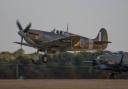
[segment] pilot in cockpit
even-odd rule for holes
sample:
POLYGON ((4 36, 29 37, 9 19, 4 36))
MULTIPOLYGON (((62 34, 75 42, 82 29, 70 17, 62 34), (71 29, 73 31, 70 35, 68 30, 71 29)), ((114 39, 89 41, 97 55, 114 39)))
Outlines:
POLYGON ((56 29, 54 28, 51 32, 55 33, 56 29))

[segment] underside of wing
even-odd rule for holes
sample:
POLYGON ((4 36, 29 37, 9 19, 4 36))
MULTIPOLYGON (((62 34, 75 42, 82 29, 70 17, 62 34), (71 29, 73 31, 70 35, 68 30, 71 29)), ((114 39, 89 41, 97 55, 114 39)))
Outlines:
POLYGON ((55 48, 61 50, 68 50, 66 49, 70 48, 80 40, 80 36, 74 35, 70 36, 64 38, 60 38, 47 42, 46 41, 43 45, 43 47, 48 48, 55 48))
POLYGON ((20 44, 21 46, 21 44, 25 46, 32 47, 34 47, 30 45, 30 44, 18 42, 14 42, 12 43, 20 44))
MULTIPOLYGON (((40 49, 44 50, 43 49, 53 50, 51 49, 62 51, 67 50, 71 48, 80 40, 80 36, 75 35, 71 35, 71 36, 60 38, 52 40, 53 41, 43 42, 43 43, 39 45, 38 43, 34 48, 40 49)), ((26 43, 22 43, 22 45, 30 47, 34 47, 31 45, 26 43)), ((20 44, 21 44, 21 42, 15 42, 13 43, 20 44)))

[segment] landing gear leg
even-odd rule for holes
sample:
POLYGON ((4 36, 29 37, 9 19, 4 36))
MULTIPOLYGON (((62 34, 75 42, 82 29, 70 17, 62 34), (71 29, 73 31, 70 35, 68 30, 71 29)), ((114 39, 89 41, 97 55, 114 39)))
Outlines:
POLYGON ((39 50, 37 50, 36 55, 33 57, 32 62, 34 64, 40 64, 40 57, 39 50))
POLYGON ((37 50, 37 54, 38 58, 33 59, 32 62, 35 64, 41 64, 43 61, 43 63, 47 63, 48 61, 47 48, 44 53, 43 55, 41 51, 41 55, 40 52, 39 54, 40 50, 37 50))
POLYGON ((43 63, 47 63, 48 61, 47 48, 44 53, 41 57, 41 59, 43 63))

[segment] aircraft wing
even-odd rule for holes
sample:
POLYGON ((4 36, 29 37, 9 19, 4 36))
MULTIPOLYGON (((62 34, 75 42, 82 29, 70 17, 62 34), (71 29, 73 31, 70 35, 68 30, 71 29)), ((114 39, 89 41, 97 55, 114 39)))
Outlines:
MULTIPOLYGON (((73 46, 80 40, 80 36, 76 35, 71 35, 71 36, 60 38, 52 40, 47 42, 43 42, 43 43, 39 45, 38 44, 36 48, 43 49, 47 48, 48 49, 54 48, 58 50, 65 50, 69 48, 71 48, 71 46, 73 46)), ((34 47, 31 45, 26 43, 22 43, 22 45, 30 47, 34 47)), ((20 44, 21 44, 21 42, 15 42, 13 43, 20 44)))
MULTIPOLYGON (((22 43, 22 45, 30 47, 34 47, 26 43, 22 43)), ((21 44, 21 42, 20 42, 14 42, 12 43, 21 44)))
POLYGON ((77 43, 80 39, 80 36, 74 35, 72 35, 67 37, 61 38, 59 38, 48 42, 44 42, 43 47, 48 48, 58 48, 59 49, 64 48, 65 49, 70 47, 77 43))

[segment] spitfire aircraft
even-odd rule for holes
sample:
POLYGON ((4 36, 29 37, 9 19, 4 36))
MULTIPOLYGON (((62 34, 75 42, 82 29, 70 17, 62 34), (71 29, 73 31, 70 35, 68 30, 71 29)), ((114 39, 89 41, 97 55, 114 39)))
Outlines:
POLYGON ((19 29, 19 31, 18 33, 21 37, 21 42, 14 42, 14 43, 27 46, 32 47, 36 49, 37 49, 37 53, 41 52, 45 53, 39 58, 43 61, 42 62, 46 63, 48 60, 48 53, 54 53, 58 51, 60 52, 65 51, 74 51, 89 50, 93 50, 102 51, 107 48, 108 43, 112 43, 109 41, 108 42, 108 37, 107 32, 105 28, 101 28, 96 38, 92 39, 87 38, 76 34, 70 33, 68 31, 68 24, 67 27, 67 31, 61 31, 54 29, 50 32, 33 29, 30 29, 31 25, 31 23, 30 23, 26 26, 27 27, 23 29, 19 21, 18 22, 18 19, 16 23, 19 29), (26 43, 23 42, 23 38, 26 42, 26 43))

